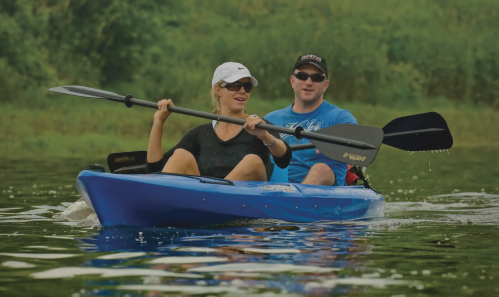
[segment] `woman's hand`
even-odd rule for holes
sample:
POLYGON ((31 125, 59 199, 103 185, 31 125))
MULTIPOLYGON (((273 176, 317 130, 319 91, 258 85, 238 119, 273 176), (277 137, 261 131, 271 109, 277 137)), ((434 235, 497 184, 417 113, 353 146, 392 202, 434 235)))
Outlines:
POLYGON ((259 138, 267 147, 272 155, 279 158, 285 155, 287 151, 287 147, 285 143, 281 139, 277 139, 266 130, 256 128, 256 125, 260 123, 265 123, 265 121, 257 116, 253 115, 247 118, 246 123, 243 127, 248 133, 259 138))
POLYGON ((244 124, 244 128, 249 134, 257 137, 263 141, 265 142, 269 140, 273 140, 272 136, 265 130, 260 129, 256 128, 256 125, 260 123, 265 123, 265 121, 264 120, 259 118, 258 116, 253 115, 246 118, 246 124, 244 124))
POLYGON ((154 117, 154 121, 160 123, 162 126, 164 123, 171 113, 172 112, 168 111, 168 106, 174 106, 174 105, 171 99, 163 99, 158 102, 158 110, 155 112, 154 117))
POLYGON ((172 113, 168 111, 168 106, 174 106, 172 100, 168 99, 163 99, 158 102, 158 109, 154 115, 154 120, 150 135, 147 153, 147 163, 153 163, 159 161, 163 157, 162 140, 163 129, 164 123, 168 117, 172 113))

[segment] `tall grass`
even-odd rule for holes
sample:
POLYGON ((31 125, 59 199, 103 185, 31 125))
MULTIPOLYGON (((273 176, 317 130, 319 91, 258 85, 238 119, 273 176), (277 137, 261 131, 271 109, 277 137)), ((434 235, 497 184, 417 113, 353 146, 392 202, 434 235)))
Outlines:
MULTIPOLYGON (((20 107, 10 104, 4 105, 0 119, 0 151, 3 156, 8 158, 44 158, 48 156, 86 156, 93 155, 102 157, 114 152, 141 150, 147 150, 147 146, 154 110, 139 107, 127 108, 122 104, 99 100, 68 97, 60 100, 62 105, 35 109, 20 107)), ((499 119, 494 111, 488 108, 467 104, 457 104, 444 100, 428 101, 412 108, 376 106, 367 104, 362 105, 346 102, 332 102, 352 112, 360 124, 381 127, 397 117, 431 111, 439 112, 447 121, 455 141, 455 146, 499 146, 499 119)), ((201 119, 173 113, 165 124, 163 146, 165 150, 172 146, 192 127, 208 121, 201 119)), ((292 103, 288 98, 271 101, 259 98, 251 98, 246 113, 264 115, 271 111, 285 107, 292 103)), ((211 108, 207 100, 195 106, 184 106, 209 112, 211 108)))

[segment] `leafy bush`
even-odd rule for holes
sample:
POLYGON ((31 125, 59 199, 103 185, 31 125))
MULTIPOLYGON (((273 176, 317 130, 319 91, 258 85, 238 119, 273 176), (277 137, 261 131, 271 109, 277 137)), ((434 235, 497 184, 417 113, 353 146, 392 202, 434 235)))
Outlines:
POLYGON ((264 0, 242 1, 200 1, 120 0, 98 1, 69 0, 49 1, 7 0, 0 3, 0 90, 3 94, 0 102, 10 101, 19 104, 31 104, 34 99, 41 105, 52 105, 42 90, 58 85, 77 84, 104 88, 123 94, 132 92, 137 97, 155 100, 166 97, 175 99, 178 104, 194 104, 207 97, 213 72, 218 65, 227 61, 237 61, 247 65, 260 82, 254 94, 271 100, 294 96, 288 82, 293 63, 300 54, 313 52, 326 57, 330 70, 331 86, 327 93, 328 99, 387 105, 411 104, 421 98, 445 97, 456 102, 483 103, 499 108, 499 63, 497 31, 499 24, 499 0, 430 1, 411 0, 305 1, 264 0), (36 99, 31 97, 34 91, 39 93, 36 99))

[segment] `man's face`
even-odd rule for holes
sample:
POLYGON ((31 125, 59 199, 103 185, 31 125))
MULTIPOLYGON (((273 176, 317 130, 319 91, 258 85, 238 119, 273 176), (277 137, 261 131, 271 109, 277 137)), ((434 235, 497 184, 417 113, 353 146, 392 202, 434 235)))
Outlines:
MULTIPOLYGON (((295 100, 301 101, 305 104, 309 105, 315 103, 322 98, 324 93, 329 85, 329 80, 327 79, 321 82, 313 82, 310 77, 305 81, 297 79, 294 75, 290 77, 292 87, 295 93, 295 100)), ((301 72, 306 73, 310 75, 315 74, 319 74, 324 75, 322 71, 314 65, 309 64, 305 64, 294 70, 294 73, 301 72)))

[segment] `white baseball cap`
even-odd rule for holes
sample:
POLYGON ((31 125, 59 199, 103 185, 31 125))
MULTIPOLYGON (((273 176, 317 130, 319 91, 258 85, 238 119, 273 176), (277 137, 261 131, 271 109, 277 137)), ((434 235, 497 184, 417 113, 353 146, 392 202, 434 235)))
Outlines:
POLYGON ((217 67, 214 73, 212 81, 212 87, 217 83, 223 80, 224 82, 232 83, 237 81, 242 78, 249 77, 253 86, 258 86, 258 81, 251 75, 249 71, 245 66, 240 63, 234 62, 227 62, 217 67))

